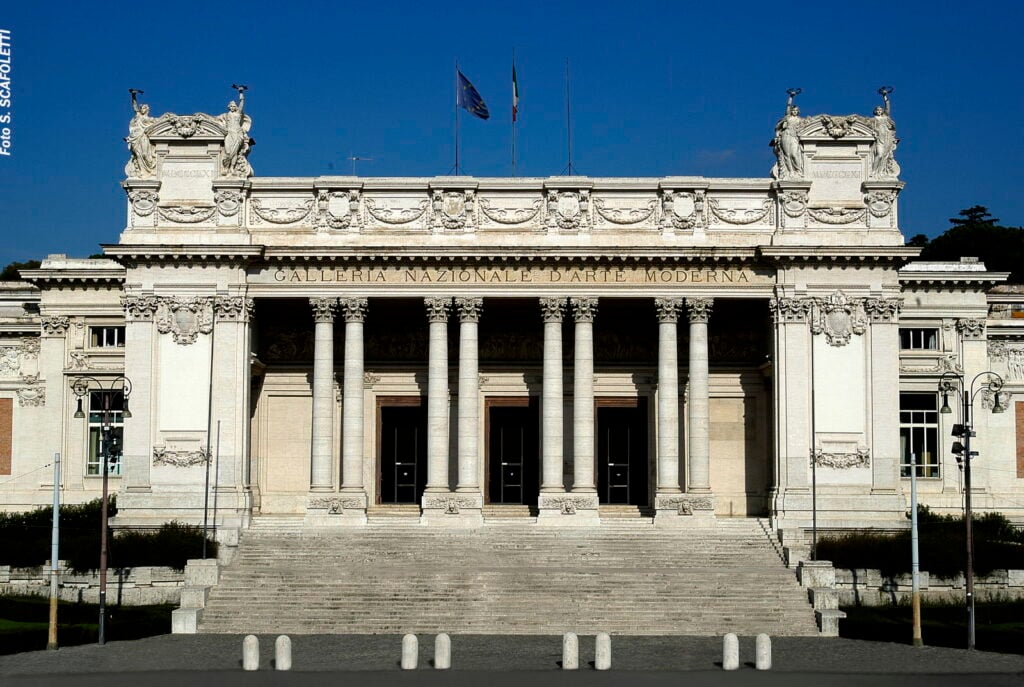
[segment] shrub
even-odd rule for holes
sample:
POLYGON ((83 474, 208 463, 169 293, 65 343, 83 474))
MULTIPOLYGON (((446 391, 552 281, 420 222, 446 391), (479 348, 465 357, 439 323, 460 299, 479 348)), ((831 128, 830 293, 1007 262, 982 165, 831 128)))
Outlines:
MULTIPOLYGON (((156 531, 124 531, 113 533, 108 530, 108 566, 114 568, 127 568, 145 565, 166 566, 181 570, 188 559, 201 557, 203 537, 202 528, 171 522, 163 525, 156 531)), ((0 564, 16 567, 34 567, 43 565, 51 556, 52 507, 42 507, 26 513, 0 513, 0 564)), ((62 505, 60 521, 60 556, 72 571, 85 572, 98 569, 101 525, 101 500, 97 499, 81 505, 62 505)), ((207 556, 216 557, 217 544, 207 539, 207 556)), ((115 501, 112 497, 108 513, 112 517, 117 513, 115 501)))
MULTIPOLYGON (((904 531, 896 534, 860 532, 820 539, 817 549, 817 558, 831 561, 838 568, 878 568, 887 577, 911 572, 911 532, 904 531)), ((938 577, 952 577, 964 572, 966 561, 966 546, 964 521, 962 517, 932 514, 927 508, 922 508, 918 516, 920 568, 938 577)), ((974 570, 977 575, 984 576, 998 569, 1024 569, 1024 532, 1018 531, 1001 513, 988 513, 972 518, 974 534, 974 570)))

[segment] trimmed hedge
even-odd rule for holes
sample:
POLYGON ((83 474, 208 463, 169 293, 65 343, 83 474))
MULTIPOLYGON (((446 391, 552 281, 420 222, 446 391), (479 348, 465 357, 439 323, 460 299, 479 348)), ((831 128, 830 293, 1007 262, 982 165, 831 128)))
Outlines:
MULTIPOLYGON (((172 522, 163 525, 156 531, 108 531, 109 567, 114 568, 128 568, 140 566, 166 566, 182 571, 188 559, 202 557, 203 528, 172 522)), ((42 566, 51 556, 52 505, 21 513, 0 513, 0 565, 25 568, 42 566)), ((78 505, 62 505, 60 512, 60 556, 73 572, 85 572, 98 569, 101 526, 101 499, 78 505)), ((207 538, 207 557, 216 557, 217 543, 207 538)), ((117 515, 116 502, 112 496, 109 507, 109 517, 117 515)))
MULTIPOLYGON (((817 558, 831 561, 836 568, 862 569, 879 569, 882 575, 889 577, 911 572, 911 532, 907 530, 896 534, 883 534, 868 532, 858 532, 819 540, 817 547, 817 558)), ((918 514, 920 568, 937 577, 953 577, 964 572, 966 561, 966 539, 964 519, 958 516, 936 515, 923 506, 918 514)), ((974 571, 979 576, 984 576, 998 569, 1024 569, 1024 532, 1017 530, 1001 513, 988 513, 972 518, 974 538, 974 571)))

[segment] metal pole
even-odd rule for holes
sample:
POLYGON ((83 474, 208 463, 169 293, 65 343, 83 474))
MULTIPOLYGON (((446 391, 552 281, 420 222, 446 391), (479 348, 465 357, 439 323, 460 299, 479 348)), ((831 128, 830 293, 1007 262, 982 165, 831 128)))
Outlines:
POLYGON ((53 512, 52 517, 51 552, 51 568, 49 622, 47 650, 54 650, 58 649, 57 634, 58 593, 59 547, 60 481, 61 472, 60 463, 61 455, 58 451, 54 456, 53 512))
POLYGON ((921 626, 920 588, 919 569, 919 544, 916 470, 917 466, 916 454, 911 453, 911 493, 912 551, 912 597, 913 619, 913 645, 917 647, 923 646, 921 626))
POLYGON ((102 458, 103 463, 102 476, 101 529, 99 608, 98 643, 104 645, 105 641, 106 587, 108 555, 108 479, 111 431, 110 426, 110 394, 103 392, 103 426, 101 435, 103 443, 102 458))
POLYGON ((220 464, 219 460, 221 421, 217 420, 217 429, 215 451, 214 455, 215 459, 214 477, 213 484, 213 504, 212 515, 214 534, 216 539, 218 529, 217 520, 218 498, 219 472, 219 468, 220 464))
POLYGON ((975 650, 975 617, 974 594, 973 553, 973 535, 971 501, 971 439, 973 432, 970 414, 973 399, 971 395, 973 388, 973 382, 971 388, 963 388, 963 410, 965 437, 964 475, 965 493, 966 562, 965 577, 966 586, 967 636, 968 650, 975 650))

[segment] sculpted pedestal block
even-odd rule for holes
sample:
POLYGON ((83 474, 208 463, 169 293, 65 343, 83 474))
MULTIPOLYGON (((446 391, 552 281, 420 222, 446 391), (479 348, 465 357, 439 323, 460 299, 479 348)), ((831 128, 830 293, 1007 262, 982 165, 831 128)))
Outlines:
POLYGON ((311 493, 307 500, 307 509, 304 521, 305 526, 316 527, 354 526, 366 524, 367 497, 365 493, 311 493))
POLYGON ((421 523, 428 526, 455 527, 463 528, 480 526, 484 523, 482 517, 483 497, 479 492, 475 493, 450 492, 428 492, 423 494, 422 503, 421 523))
POLYGON ((715 526, 715 497, 711 494, 657 493, 655 500, 655 526, 662 527, 681 527, 690 528, 715 526))
POLYGON ((571 526, 592 526, 600 523, 598 508, 598 497, 596 493, 587 493, 555 492, 541 492, 538 501, 538 525, 571 526))

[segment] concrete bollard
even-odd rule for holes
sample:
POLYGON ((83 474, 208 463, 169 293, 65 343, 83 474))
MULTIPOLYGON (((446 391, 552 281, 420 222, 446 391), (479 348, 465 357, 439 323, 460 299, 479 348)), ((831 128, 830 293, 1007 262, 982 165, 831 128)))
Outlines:
POLYGON ((771 640, 768 635, 763 633, 756 636, 756 647, 755 668, 758 670, 770 670, 772 666, 771 647, 771 640))
POLYGON ((286 635, 279 635, 275 642, 275 670, 282 671, 287 671, 291 669, 292 665, 292 646, 290 638, 286 635))
POLYGON ((576 670, 579 666, 579 655, 578 638, 575 633, 570 632, 563 634, 563 645, 562 670, 576 670))
POLYGON ((596 636, 595 657, 595 670, 609 670, 611 667, 611 645, 610 636, 606 633, 601 633, 596 636))
POLYGON ((244 671, 257 671, 259 668, 259 641, 256 636, 250 634, 245 637, 243 641, 243 653, 242 666, 244 671))
POLYGON ((731 671, 739 669, 739 644, 737 635, 733 633, 729 633, 724 636, 723 645, 723 658, 722 662, 723 670, 731 671))
POLYGON ((412 634, 405 634, 402 641, 401 669, 406 670, 416 670, 418 661, 418 641, 416 635, 412 634))
POLYGON ((449 635, 443 633, 436 636, 435 642, 434 659, 434 669, 446 670, 451 668, 451 641, 449 635))

